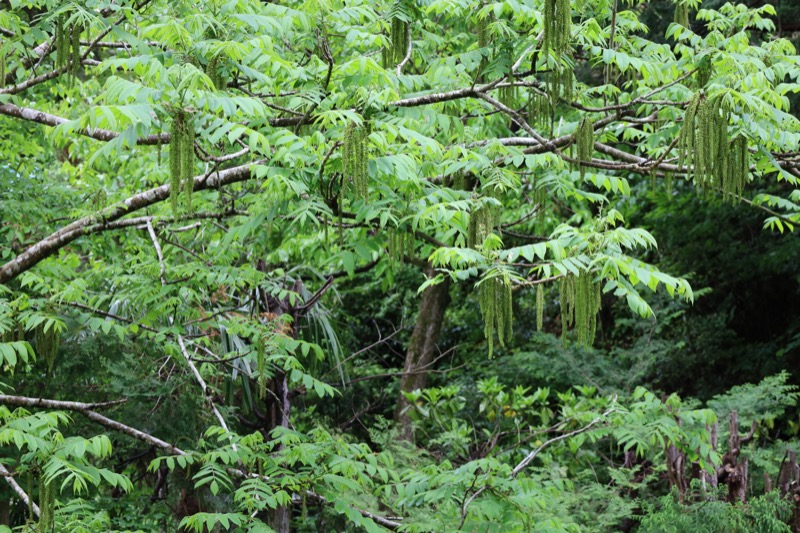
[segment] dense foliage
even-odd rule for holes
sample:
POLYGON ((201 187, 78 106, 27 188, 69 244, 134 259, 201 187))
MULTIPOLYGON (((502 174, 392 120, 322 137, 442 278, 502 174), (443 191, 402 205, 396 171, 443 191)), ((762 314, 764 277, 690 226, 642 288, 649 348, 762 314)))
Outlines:
POLYGON ((0 477, 0 531, 740 531, 789 532, 800 526, 800 468, 797 457, 800 316, 795 227, 800 221, 800 78, 795 5, 690 0, 448 0, 340 1, 0 0, 0 477))

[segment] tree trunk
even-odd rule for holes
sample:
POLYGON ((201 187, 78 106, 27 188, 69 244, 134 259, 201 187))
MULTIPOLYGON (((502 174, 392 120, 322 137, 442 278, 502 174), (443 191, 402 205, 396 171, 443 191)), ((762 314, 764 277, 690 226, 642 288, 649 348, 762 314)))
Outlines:
POLYGON ((399 426, 400 438, 409 441, 413 441, 413 428, 411 420, 408 414, 409 403, 403 393, 408 392, 425 387, 431 364, 433 360, 446 309, 450 302, 449 290, 450 286, 450 279, 446 277, 443 282, 427 288, 423 291, 416 323, 407 349, 402 377, 400 384, 400 392, 395 413, 395 421, 399 426))

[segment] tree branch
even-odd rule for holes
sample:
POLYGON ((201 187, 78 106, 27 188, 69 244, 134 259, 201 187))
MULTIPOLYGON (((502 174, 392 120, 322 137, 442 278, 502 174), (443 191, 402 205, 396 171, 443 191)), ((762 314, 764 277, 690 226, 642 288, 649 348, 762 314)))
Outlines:
MULTIPOLYGON (((70 243, 82 236, 104 230, 109 223, 116 221, 126 215, 166 200, 170 197, 170 184, 166 184, 140 193, 89 216, 81 218, 62 228, 23 251, 16 257, 0 267, 0 283, 4 283, 14 278, 21 273, 29 269, 70 243)), ((231 168, 208 175, 201 175, 194 177, 194 191, 214 189, 230 184, 248 180, 252 178, 251 166, 265 162, 261 160, 256 162, 231 168)))
POLYGON ((31 507, 35 515, 38 517, 40 516, 40 510, 37 504, 31 500, 28 495, 15 480, 10 472, 6 469, 4 465, 0 464, 0 477, 4 477, 6 481, 25 504, 31 507))

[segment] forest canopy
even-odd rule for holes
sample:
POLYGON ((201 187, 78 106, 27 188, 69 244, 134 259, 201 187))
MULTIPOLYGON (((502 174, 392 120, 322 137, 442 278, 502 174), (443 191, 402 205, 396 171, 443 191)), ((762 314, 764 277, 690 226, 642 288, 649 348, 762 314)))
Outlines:
POLYGON ((0 478, 0 531, 626 531, 791 532, 800 527, 800 469, 798 465, 800 326, 797 226, 800 222, 800 8, 784 1, 729 3, 718 0, 402 0, 372 2, 357 0, 0 0, 0 478))

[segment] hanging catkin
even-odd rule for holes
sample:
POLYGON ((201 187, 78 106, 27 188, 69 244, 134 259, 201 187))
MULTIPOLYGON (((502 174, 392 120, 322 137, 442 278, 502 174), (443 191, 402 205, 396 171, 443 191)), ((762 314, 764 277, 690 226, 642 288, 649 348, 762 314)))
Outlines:
POLYGON ((482 246, 484 241, 493 231, 496 224, 496 218, 495 207, 483 202, 480 206, 471 212, 468 224, 467 239, 467 243, 470 248, 478 248, 482 246))
POLYGON ((537 286, 536 295, 536 317, 537 331, 542 331, 543 327, 544 305, 544 291, 543 286, 540 282, 537 286))
POLYGON ((467 180, 464 171, 456 171, 452 176, 452 185, 451 187, 455 190, 466 190, 468 186, 467 180))
POLYGON ((478 47, 481 48, 485 47, 489 45, 489 24, 492 18, 490 14, 489 16, 478 18, 476 29, 478 47))
POLYGON ((582 180, 585 174, 585 168, 584 163, 591 162, 594 146, 594 132, 592 120, 588 117, 584 117, 581 121, 574 134, 573 141, 577 147, 577 159, 579 163, 579 171, 582 180))
POLYGON ((394 66, 403 61, 408 49, 409 43, 409 23, 395 14, 390 20, 390 33, 389 38, 390 42, 390 46, 384 55, 384 67, 394 66))
POLYGON ((590 346, 594 341, 596 333, 596 315, 600 308, 600 284, 593 282, 591 273, 583 270, 578 276, 571 274, 562 278, 560 290, 560 297, 562 328, 562 339, 566 339, 567 328, 573 327, 578 343, 585 346, 590 346))
POLYGON ((220 62, 217 56, 213 56, 208 62, 206 66, 206 73, 216 90, 222 90, 226 88, 226 83, 220 69, 220 62))
POLYGON ((53 43, 56 49, 56 58, 55 65, 57 69, 65 68, 70 86, 73 81, 81 72, 81 63, 80 36, 82 32, 82 27, 77 24, 67 24, 67 16, 61 15, 56 19, 55 32, 53 43))
POLYGON ((404 233, 404 245, 403 243, 404 253, 413 257, 416 245, 415 233, 412 231, 408 231, 404 233))
POLYGON ((368 155, 367 140, 369 134, 367 125, 359 125, 354 122, 349 122, 345 129, 342 147, 342 166, 345 187, 350 186, 355 197, 367 200, 368 196, 368 155))
POLYGON ((701 60, 696 73, 696 79, 698 88, 703 89, 710 79, 713 73, 713 63, 709 57, 706 57, 701 60))
POLYGON ((530 91, 527 106, 528 123, 535 127, 545 130, 550 135, 552 120, 552 110, 548 96, 537 91, 530 91))
POLYGON ((499 101, 507 107, 512 109, 516 109, 518 100, 518 90, 516 86, 508 84, 510 85, 503 86, 499 88, 499 101))
POLYGON ((568 102, 572 101, 574 93, 574 74, 572 70, 569 66, 560 65, 560 63, 547 74, 547 87, 553 109, 560 99, 568 102))
POLYGON ((723 183, 723 190, 731 194, 732 199, 740 199, 742 193, 745 185, 748 179, 749 171, 749 156, 746 137, 740 135, 733 139, 730 144, 731 147, 729 168, 723 183))
POLYGON ((685 113, 679 148, 679 162, 688 175, 700 189, 719 189, 735 198, 740 195, 747 180, 749 166, 746 137, 740 136, 731 141, 728 137, 728 127, 731 117, 731 110, 725 106, 721 97, 708 98, 697 92, 690 102, 685 113))
POLYGON ((259 334, 256 343, 256 352, 258 377, 257 382, 259 389, 259 399, 265 399, 267 392, 267 384, 268 380, 267 371, 267 360, 264 336, 259 334))
POLYGON ((80 74, 82 66, 80 47, 80 36, 83 28, 76 24, 70 26, 71 48, 71 53, 70 84, 80 74))
POLYGON ((182 162, 183 124, 185 113, 179 110, 173 117, 170 133, 170 152, 169 156, 170 170, 170 196, 173 212, 177 216, 178 212, 179 198, 179 193, 181 186, 182 172, 181 174, 182 162))
POLYGON ((536 218, 539 223, 543 223, 546 217, 546 212, 548 196, 546 187, 537 180, 534 184, 533 202, 538 205, 537 210, 536 218))
POLYGON ((387 253, 392 264, 395 265, 403 261, 405 253, 405 245, 406 239, 404 233, 395 228, 387 228, 387 253))
POLYGON ((547 52, 553 52, 558 57, 568 52, 569 41, 571 30, 571 11, 570 0, 545 0, 544 5, 544 44, 543 49, 547 52))
POLYGON ((491 277, 483 281, 479 289, 479 301, 484 323, 484 331, 488 345, 489 357, 493 356, 494 337, 496 333, 501 346, 505 346, 506 341, 511 339, 512 333, 512 298, 511 283, 507 275, 491 277))
POLYGON ((689 27, 689 5, 680 0, 678 0, 675 5, 674 18, 674 22, 678 24, 687 28, 689 27))
POLYGON ((60 336, 53 325, 45 332, 44 322, 35 328, 34 333, 34 341, 37 355, 41 357, 46 361, 49 370, 51 373, 60 345, 60 336))
POLYGON ((70 40, 68 37, 68 32, 66 28, 66 17, 63 15, 59 15, 56 20, 56 27, 55 31, 54 42, 56 49, 56 68, 61 68, 66 65, 70 54, 69 53, 70 40))
POLYGON ((195 154, 194 153, 195 132, 192 120, 186 120, 184 124, 183 143, 181 155, 181 177, 184 182, 184 192, 187 211, 191 214, 193 212, 192 201, 194 182, 193 175, 195 154))
MULTIPOLYGON (((44 474, 42 472, 39 482, 39 503, 40 515, 38 525, 38 533, 49 533, 53 531, 54 523, 54 514, 55 488, 54 483, 46 483, 44 474)), ((29 496, 33 499, 33 494, 29 496)))
POLYGON ((0 47, 0 83, 5 83, 6 71, 6 67, 7 55, 5 51, 0 47))
POLYGON ((170 133, 170 190, 173 212, 177 215, 181 191, 184 192, 185 202, 188 212, 192 213, 192 197, 194 182, 193 176, 194 164, 194 151, 195 131, 190 116, 183 110, 179 110, 174 113, 170 133))

